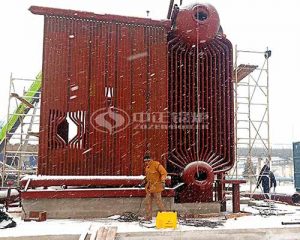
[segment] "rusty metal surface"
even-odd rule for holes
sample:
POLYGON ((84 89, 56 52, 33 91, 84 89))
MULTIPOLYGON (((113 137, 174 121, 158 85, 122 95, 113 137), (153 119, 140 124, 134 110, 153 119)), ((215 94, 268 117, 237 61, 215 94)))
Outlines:
POLYGON ((240 212, 240 188, 239 184, 235 183, 233 183, 232 186, 232 209, 233 213, 236 213, 240 212))
POLYGON ((194 3, 185 7, 179 11, 176 17, 176 35, 180 36, 185 43, 192 45, 198 43, 203 43, 210 40, 214 39, 220 27, 220 21, 218 13, 215 8, 211 5, 207 3, 194 3))
MULTIPOLYGON (((47 189, 43 190, 39 190, 21 191, 21 199, 51 199, 72 198, 99 198, 122 197, 129 197, 127 198, 136 197, 145 197, 146 195, 145 189, 133 188, 105 188, 101 189, 78 189, 56 190, 49 190, 47 189)), ((175 193, 174 189, 167 189, 162 193, 162 197, 174 197, 175 193)))
POLYGON ((283 194, 277 193, 263 194, 265 193, 242 193, 243 196, 255 199, 256 200, 260 200, 269 199, 275 201, 286 203, 291 205, 298 204, 299 204, 298 202, 294 202, 293 199, 293 197, 294 195, 283 194))
MULTIPOLYGON (((222 173, 231 169, 235 162, 234 151, 234 114, 232 72, 232 45, 227 39, 217 37, 209 42, 202 44, 191 46, 180 40, 180 38, 173 37, 169 43, 169 111, 178 115, 183 114, 187 115, 180 118, 181 122, 170 115, 169 142, 169 151, 168 166, 169 172, 177 173, 184 171, 187 165, 193 162, 198 161, 208 163, 213 170, 214 174, 222 173)), ((192 189, 188 186, 186 188, 186 194, 182 192, 180 202, 211 201, 213 185, 210 190, 192 189), (188 192, 192 191, 192 195, 188 192), (206 195, 206 199, 202 198, 206 195)), ((201 181, 207 181, 207 179, 201 179, 201 181)))
POLYGON ((125 24, 144 25, 149 26, 153 26, 169 28, 170 26, 170 22, 166 21, 153 20, 149 18, 141 18, 128 16, 124 16, 108 14, 96 14, 92 12, 79 11, 75 10, 70 10, 54 8, 36 6, 32 6, 28 9, 34 14, 43 15, 50 17, 48 16, 53 16, 65 18, 79 19, 80 20, 85 19, 85 21, 101 21, 118 23, 125 24))
POLYGON ((170 141, 169 150, 170 151, 169 162, 175 169, 183 170, 188 163, 195 161, 203 161, 209 164, 213 169, 215 174, 229 170, 234 165, 234 117, 232 71, 232 47, 230 42, 226 39, 216 39, 206 44, 199 45, 199 48, 195 47, 188 47, 180 41, 171 41, 169 47, 170 51, 169 60, 169 104, 170 112, 194 114, 197 116, 199 121, 195 121, 195 115, 187 116, 186 122, 176 122, 174 119, 169 122, 171 123, 169 134, 170 141), (185 126, 190 126, 190 129, 185 129, 185 126))
MULTIPOLYGON (((80 176, 82 177, 74 176, 65 176, 61 177, 51 176, 40 176, 36 178, 28 178, 24 177, 20 182, 21 184, 21 188, 26 190, 32 188, 41 187, 62 186, 91 187, 89 186, 98 187, 104 186, 107 187, 135 187, 139 186, 142 182, 145 176, 139 176, 98 176, 92 176, 94 177, 86 176, 80 176)), ((166 186, 170 186, 172 180, 168 177, 166 180, 166 186)))
POLYGON ((152 157, 165 164, 164 155, 167 151, 167 129, 151 129, 133 121, 135 114, 141 113, 153 115, 157 112, 167 112, 167 47, 166 30, 163 26, 149 25, 153 21, 135 19, 134 23, 122 23, 125 17, 121 17, 116 21, 109 22, 106 15, 100 15, 94 20, 79 17, 87 15, 78 14, 75 18, 71 17, 72 11, 37 8, 31 9, 33 13, 45 14, 42 99, 41 110, 41 126, 39 155, 38 174, 49 175, 139 175, 143 174, 143 157, 146 151, 150 151, 152 157), (121 120, 125 120, 126 127, 122 129, 115 128, 114 115, 124 112, 121 120), (67 138, 71 133, 70 124, 75 125, 78 133, 72 138, 67 138), (100 129, 96 128, 98 117, 104 117, 104 124, 100 129))
MULTIPOLYGON (((190 171, 193 176, 184 176, 192 182, 200 184, 188 184, 176 190, 180 202, 213 201, 213 179, 215 175, 225 173, 234 165, 234 117, 232 69, 232 46, 225 36, 217 34, 218 17, 213 19, 215 29, 203 28, 210 20, 204 21, 202 25, 196 24, 192 25, 194 33, 201 34, 200 38, 183 37, 182 32, 186 32, 190 26, 184 24, 184 18, 181 19, 181 31, 171 31, 171 21, 156 21, 145 19, 82 12, 48 8, 32 7, 31 12, 45 16, 44 41, 42 102, 41 107, 41 125, 38 174, 47 175, 72 175, 91 176, 95 175, 132 176, 143 174, 143 157, 146 152, 150 153, 153 159, 160 161, 174 178, 173 185, 184 182, 182 174, 189 164, 198 162, 196 170, 190 171), (72 126, 77 129, 72 137, 72 126), (206 164, 207 168, 199 169, 206 164), (208 187, 201 188, 202 184, 208 187)), ((224 188, 219 188, 219 195, 224 196, 224 188)), ((195 11, 189 11, 193 18, 195 17, 195 11)), ((196 9, 196 13, 209 9, 196 9)))

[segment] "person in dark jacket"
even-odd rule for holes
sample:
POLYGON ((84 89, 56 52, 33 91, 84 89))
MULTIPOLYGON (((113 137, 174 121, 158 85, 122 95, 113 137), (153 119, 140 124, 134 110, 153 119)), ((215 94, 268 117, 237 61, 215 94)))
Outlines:
POLYGON ((277 186, 277 182, 273 172, 271 170, 269 174, 270 178, 270 188, 274 187, 274 193, 277 186))
MULTIPOLYGON (((277 185, 275 177, 272 171, 270 171, 270 166, 269 168, 268 164, 265 164, 261 170, 259 176, 256 187, 258 188, 260 185, 261 183, 263 190, 263 192, 266 194, 270 193, 270 188, 274 187, 274 192, 277 185)), ((268 196, 267 194, 266 196, 268 196)))

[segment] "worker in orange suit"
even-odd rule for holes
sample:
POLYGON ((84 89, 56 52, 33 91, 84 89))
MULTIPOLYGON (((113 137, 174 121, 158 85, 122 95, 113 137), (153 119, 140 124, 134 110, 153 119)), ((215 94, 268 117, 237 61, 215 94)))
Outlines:
POLYGON ((145 220, 152 220, 152 203, 153 199, 154 199, 160 211, 165 211, 165 208, 162 201, 161 192, 164 190, 165 186, 165 181, 167 176, 167 172, 165 168, 158 161, 154 161, 149 155, 144 156, 145 172, 145 180, 146 186, 145 184, 146 197, 145 202, 146 200, 146 215, 145 220))

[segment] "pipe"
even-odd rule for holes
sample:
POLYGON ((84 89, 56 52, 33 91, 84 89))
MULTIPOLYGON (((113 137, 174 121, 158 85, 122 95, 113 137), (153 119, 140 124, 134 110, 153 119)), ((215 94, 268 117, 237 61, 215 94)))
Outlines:
POLYGON ((168 12, 167 17, 167 19, 170 19, 171 17, 171 15, 174 3, 174 0, 170 0, 168 12))
POLYGON ((183 172, 182 177, 183 181, 188 185, 193 185, 198 187, 203 190, 206 189, 210 189, 214 181, 214 175, 212 167, 208 164, 202 161, 194 161, 196 162, 192 162, 186 166, 183 172))

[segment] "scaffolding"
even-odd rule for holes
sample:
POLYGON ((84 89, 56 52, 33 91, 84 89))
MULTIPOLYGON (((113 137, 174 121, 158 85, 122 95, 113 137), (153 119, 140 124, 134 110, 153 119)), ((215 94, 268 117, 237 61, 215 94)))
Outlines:
POLYGON ((3 150, 3 159, 1 162, 1 187, 9 185, 19 186, 19 181, 22 176, 26 174, 36 174, 36 166, 38 151, 38 139, 39 125, 40 101, 41 73, 34 79, 14 78, 11 73, 9 88, 9 97, 7 113, 7 122, 3 127, 0 135, 1 147, 3 150))
POLYGON ((271 52, 268 48, 264 51, 259 52, 255 51, 239 50, 235 45, 235 65, 234 70, 235 100, 235 136, 236 164, 234 170, 232 173, 237 178, 246 178, 249 182, 250 192, 254 192, 253 185, 257 182, 258 175, 264 161, 271 162, 270 130, 269 103, 269 57, 271 56, 271 52), (260 151, 255 153, 254 150, 260 151))

